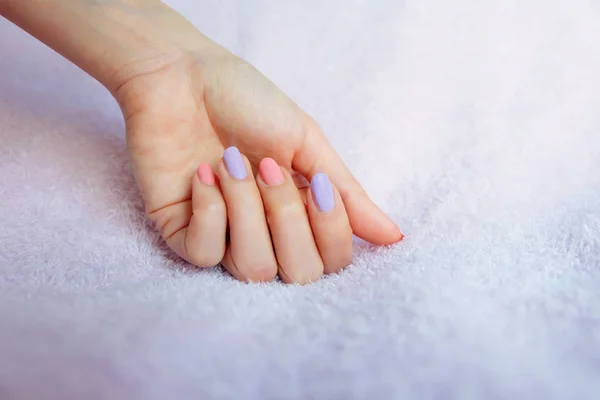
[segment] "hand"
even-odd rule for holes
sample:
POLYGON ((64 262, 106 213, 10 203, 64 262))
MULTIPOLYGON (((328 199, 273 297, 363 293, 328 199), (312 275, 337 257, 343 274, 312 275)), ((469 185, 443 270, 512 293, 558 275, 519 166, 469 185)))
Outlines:
MULTIPOLYGON (((190 55, 157 71, 136 77, 120 88, 117 95, 126 116, 127 136, 136 176, 150 218, 155 221, 167 243, 180 256, 196 265, 211 266, 221 262, 237 279, 259 281, 272 279, 280 266, 280 275, 285 281, 304 283, 317 279, 323 272, 334 272, 348 264, 352 254, 351 232, 374 244, 392 244, 403 237, 396 225, 370 200, 326 140, 315 122, 252 66, 220 48, 197 55, 190 55), (325 213, 318 210, 312 195, 307 196, 307 214, 292 179, 295 170, 311 181, 316 175, 326 187, 329 175, 335 207, 325 213), (267 186, 260 174, 255 184, 253 176, 259 164, 276 176, 278 167, 268 157, 281 166, 284 182, 279 186, 267 186), (235 145, 244 156, 235 162, 238 180, 221 159, 224 149, 235 145), (201 184, 196 171, 201 164, 206 177, 216 171, 221 187, 211 185, 211 178, 204 178, 209 186, 201 184), (225 247, 226 219, 229 219, 230 248, 225 247)), ((228 149, 224 160, 238 158, 237 149, 228 149)))
POLYGON ((220 261, 232 275, 241 280, 271 280, 277 272, 284 282, 307 283, 316 280, 324 273, 335 272, 349 264, 352 259, 352 235, 347 216, 339 194, 324 174, 318 174, 313 177, 312 187, 303 199, 290 173, 281 167, 272 158, 264 158, 259 165, 259 173, 254 180, 250 163, 234 146, 225 150, 223 160, 217 164, 218 185, 210 165, 202 164, 193 180, 192 199, 193 214, 185 233, 182 237, 184 248, 201 265, 211 266, 220 261), (231 239, 229 248, 225 252, 225 232, 228 219, 231 239))
MULTIPOLYGON (((158 0, 113 0, 100 2, 47 0, 9 1, 0 2, 0 14, 42 41, 98 80, 114 95, 123 110, 135 175, 150 218, 156 222, 169 246, 180 256, 197 265, 216 264, 224 256, 225 266, 240 279, 267 280, 273 278, 279 262, 284 280, 303 283, 317 278, 322 270, 330 273, 346 265, 351 257, 351 230, 359 237, 376 244, 390 244, 404 237, 393 222, 371 201, 327 142, 316 123, 255 69, 208 39, 182 16, 158 0), (267 176, 253 180, 251 172, 266 157, 271 157, 284 168, 282 184, 267 186, 267 176), (241 157, 245 178, 239 179, 219 161, 225 147, 236 145, 247 157, 241 157), (294 169, 313 182, 314 197, 306 198, 307 210, 298 206, 298 193, 289 182, 294 169), (217 169, 222 193, 210 184, 199 184, 200 176, 209 177, 213 168, 217 169), (228 222, 230 248, 225 251, 225 231, 228 222), (318 214, 314 201, 330 211, 318 214), (204 175, 195 173, 201 163, 204 175)), ((269 171, 271 178, 279 177, 272 161, 263 161, 261 171, 269 171)))

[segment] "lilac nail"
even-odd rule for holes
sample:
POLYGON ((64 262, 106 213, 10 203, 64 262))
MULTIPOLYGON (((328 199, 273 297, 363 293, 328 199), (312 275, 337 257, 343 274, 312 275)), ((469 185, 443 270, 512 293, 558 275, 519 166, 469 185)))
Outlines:
POLYGON ((232 147, 227 148, 224 152, 223 158, 225 162, 227 168, 231 176, 238 180, 242 180, 246 178, 247 174, 244 162, 239 151, 236 147, 232 146, 232 147))
POLYGON ((317 173, 312 177, 311 183, 312 191, 314 195, 315 201, 320 210, 324 212, 329 212, 333 210, 335 205, 334 194, 332 186, 330 181, 326 174, 322 173, 317 173))

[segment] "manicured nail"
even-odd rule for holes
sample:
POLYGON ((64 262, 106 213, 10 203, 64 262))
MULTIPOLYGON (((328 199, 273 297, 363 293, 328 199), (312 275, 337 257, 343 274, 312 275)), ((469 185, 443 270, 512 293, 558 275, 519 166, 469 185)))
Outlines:
POLYGON ((236 147, 233 146, 226 149, 223 157, 227 168, 231 176, 238 180, 242 180, 246 178, 247 174, 244 162, 239 151, 236 147))
POLYGON ((272 158, 265 158, 260 162, 259 167, 259 172, 262 179, 267 185, 278 185, 284 182, 284 176, 280 167, 272 158))
POLYGON ((212 169, 210 165, 208 164, 201 164, 198 168, 197 172, 200 182, 201 182, 207 185, 212 186, 215 184, 215 177, 212 169))
POLYGON ((330 181, 326 174, 322 173, 316 173, 312 178, 311 183, 312 191, 314 195, 315 201, 320 210, 324 212, 328 212, 332 211, 335 205, 334 194, 332 186, 330 181))

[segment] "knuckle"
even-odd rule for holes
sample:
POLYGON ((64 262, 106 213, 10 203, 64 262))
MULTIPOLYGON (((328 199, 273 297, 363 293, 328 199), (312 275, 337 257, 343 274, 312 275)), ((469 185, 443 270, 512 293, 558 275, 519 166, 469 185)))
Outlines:
POLYGON ((289 202, 283 203, 273 205, 269 211, 270 216, 287 216, 285 217, 305 215, 306 211, 304 204, 300 202, 289 202))
POLYGON ((282 266, 279 272, 279 274, 282 280, 287 283, 305 285, 319 280, 322 276, 324 271, 323 265, 320 261, 306 265, 305 263, 301 263, 294 265, 287 264, 282 266))
POLYGON ((187 245, 183 245, 187 255, 187 261, 201 268, 208 268, 213 267, 222 262, 225 255, 225 245, 221 246, 217 244, 209 247, 198 245, 190 245, 186 240, 187 245))
POLYGON ((353 262, 353 257, 351 254, 349 257, 348 255, 345 259, 344 258, 340 264, 340 270, 346 268, 352 264, 353 262))
POLYGON ((353 251, 344 251, 342 252, 334 254, 336 255, 330 261, 325 264, 325 271, 327 274, 336 273, 344 269, 353 263, 353 251))
POLYGON ((200 206, 198 210, 195 210, 195 212, 199 212, 203 214, 211 215, 224 213, 225 211, 225 206, 224 202, 220 201, 211 201, 205 203, 200 206))
POLYGON ((211 254, 191 254, 190 257, 193 264, 199 267, 204 268, 208 268, 213 267, 219 264, 223 260, 223 255, 215 252, 211 254))
POLYGON ((304 121, 304 126, 305 132, 310 133, 320 133, 321 131, 321 127, 315 119, 308 115, 305 115, 304 121))
POLYGON ((295 284, 304 285, 315 282, 320 279, 323 274, 323 271, 319 269, 314 268, 303 271, 290 272, 289 269, 287 272, 281 271, 280 272, 281 277, 284 282, 291 284, 295 284))
POLYGON ((247 279, 253 282, 268 282, 273 280, 277 275, 277 266, 266 263, 262 264, 250 264, 244 265, 239 267, 247 279))

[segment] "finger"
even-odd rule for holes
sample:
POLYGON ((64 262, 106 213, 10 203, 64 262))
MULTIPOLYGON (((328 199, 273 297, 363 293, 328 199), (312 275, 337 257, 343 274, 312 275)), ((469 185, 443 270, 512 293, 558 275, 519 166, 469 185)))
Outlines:
POLYGON ((185 240, 185 248, 192 259, 198 266, 213 266, 221 262, 225 254, 226 244, 227 215, 225 202, 215 180, 214 172, 209 164, 201 164, 198 169, 193 184, 193 193, 192 197, 193 213, 185 240))
POLYGON ((295 155, 292 166, 296 170, 304 175, 308 179, 319 172, 324 172, 329 176, 333 184, 338 188, 346 209, 353 232, 357 236, 374 244, 381 245, 391 244, 402 240, 404 236, 395 223, 370 199, 365 191, 354 177, 317 127, 315 126, 307 131, 304 145, 295 155))
POLYGON ((210 267, 219 264, 224 257, 226 243, 225 239, 227 218, 225 204, 221 194, 215 183, 214 174, 209 164, 201 164, 193 176, 192 189, 191 213, 187 211, 187 226, 178 230, 167 238, 167 244, 188 262, 201 267, 210 267))
POLYGON ((203 267, 214 266, 220 262, 224 254, 225 247, 226 213, 224 201, 214 181, 214 174, 208 165, 201 165, 192 177, 192 189, 191 200, 177 203, 164 208, 155 213, 155 220, 166 242, 173 251, 187 261, 195 265, 203 267))
POLYGON ((306 284, 318 280, 323 272, 323 264, 311 230, 305 205, 293 179, 289 172, 284 170, 271 158, 264 158, 259 165, 259 174, 257 178, 257 183, 260 190, 271 234, 276 256, 280 267, 279 276, 287 283, 293 283, 306 284))
POLYGON ((225 150, 223 158, 217 165, 217 174, 220 180, 221 189, 226 203, 229 226, 230 244, 229 254, 226 254, 223 264, 236 278, 255 282, 272 280, 276 276, 278 267, 272 245, 261 196, 254 179, 250 165, 246 157, 241 155, 237 148, 231 147, 225 150))
POLYGON ((314 237, 324 264, 324 272, 328 274, 337 272, 352 263, 353 255, 352 230, 343 202, 339 193, 326 175, 322 173, 317 173, 312 178, 310 190, 307 197, 308 207, 308 213, 314 237))

